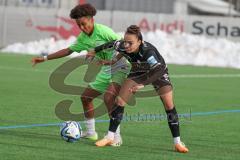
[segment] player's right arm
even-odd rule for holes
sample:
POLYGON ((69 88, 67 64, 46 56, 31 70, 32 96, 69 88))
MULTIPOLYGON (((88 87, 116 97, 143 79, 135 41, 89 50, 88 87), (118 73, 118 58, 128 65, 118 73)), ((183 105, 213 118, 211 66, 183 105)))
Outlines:
POLYGON ((69 55, 74 52, 81 52, 82 50, 86 50, 86 46, 84 46, 85 42, 84 41, 83 35, 80 33, 79 37, 78 35, 76 42, 71 45, 67 48, 60 50, 52 54, 50 54, 47 56, 40 57, 36 57, 32 58, 32 64, 33 66, 39 63, 41 63, 47 60, 51 60, 60 58, 65 57, 69 55))
POLYGON ((66 48, 61 50, 60 50, 52 54, 46 56, 40 57, 36 57, 32 58, 31 63, 32 61, 32 66, 34 66, 39 63, 41 63, 47 60, 51 60, 60 58, 65 57, 71 54, 72 53, 74 52, 70 49, 68 48, 66 48))

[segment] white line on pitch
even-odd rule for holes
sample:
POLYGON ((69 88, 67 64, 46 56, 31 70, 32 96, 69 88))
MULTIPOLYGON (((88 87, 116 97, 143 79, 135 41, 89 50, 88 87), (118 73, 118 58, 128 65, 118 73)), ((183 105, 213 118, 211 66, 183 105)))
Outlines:
POLYGON ((236 77, 240 77, 240 74, 181 74, 177 75, 179 74, 173 75, 175 74, 171 75, 170 74, 170 78, 230 78, 230 77, 234 78, 236 77))
MULTIPOLYGON (((236 78, 240 77, 240 74, 170 74, 170 78, 236 78)), ((51 73, 54 71, 52 70, 47 70, 37 69, 36 67, 34 68, 31 67, 31 64, 28 69, 26 68, 21 68, 17 67, 19 68, 4 66, 0 66, 0 71, 1 69, 8 70, 12 70, 23 71, 40 72, 47 73, 51 73)))

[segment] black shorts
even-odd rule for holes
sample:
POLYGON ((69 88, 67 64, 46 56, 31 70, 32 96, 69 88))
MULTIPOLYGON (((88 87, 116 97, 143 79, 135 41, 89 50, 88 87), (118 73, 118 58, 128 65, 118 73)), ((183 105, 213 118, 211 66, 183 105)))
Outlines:
MULTIPOLYGON (((157 80, 156 80, 152 82, 151 83, 156 91, 159 92, 159 91, 162 92, 167 92, 165 91, 161 91, 161 89, 165 88, 164 90, 167 88, 164 86, 168 86, 167 89, 168 87, 167 91, 172 90, 172 85, 169 77, 168 70, 169 69, 165 68, 162 73, 157 80)), ((134 81, 139 84, 143 84, 143 82, 147 80, 148 77, 146 76, 142 76, 145 74, 143 73, 135 72, 131 72, 128 76, 128 78, 134 81)))
POLYGON ((162 94, 163 94, 169 91, 172 91, 173 86, 172 86, 168 73, 169 72, 165 73, 164 72, 163 76, 162 76, 155 81, 153 82, 152 83, 153 86, 156 91, 161 93, 162 94), (167 86, 169 87, 166 87, 167 86))

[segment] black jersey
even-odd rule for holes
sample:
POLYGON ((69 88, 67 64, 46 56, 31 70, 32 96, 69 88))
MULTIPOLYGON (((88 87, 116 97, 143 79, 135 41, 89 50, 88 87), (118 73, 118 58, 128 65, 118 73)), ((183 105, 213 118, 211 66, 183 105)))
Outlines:
POLYGON ((141 44, 139 48, 139 52, 135 53, 126 53, 126 52, 123 45, 123 41, 121 40, 116 40, 118 41, 113 41, 102 45, 95 48, 95 51, 98 52, 104 49, 113 48, 125 57, 132 65, 132 71, 139 72, 145 72, 150 70, 158 65, 166 66, 165 62, 163 58, 158 51, 153 45, 148 42, 144 42, 141 44))
POLYGON ((162 66, 166 66, 164 59, 162 57, 156 48, 151 44, 147 42, 145 42, 140 45, 139 50, 137 53, 132 53, 120 52, 132 65, 132 72, 143 73, 148 72, 148 71, 153 69, 157 66, 161 65, 162 66))
POLYGON ((113 48, 125 57, 132 65, 131 71, 128 77, 144 77, 143 79, 147 82, 143 82, 143 84, 151 83, 153 81, 162 76, 162 75, 167 69, 165 62, 163 58, 158 51, 152 44, 148 42, 144 42, 140 45, 139 50, 137 53, 127 53, 124 48, 124 44, 123 46, 124 41, 122 40, 118 40, 116 41, 110 42, 102 45, 95 48, 95 51, 98 52, 104 49, 113 48))

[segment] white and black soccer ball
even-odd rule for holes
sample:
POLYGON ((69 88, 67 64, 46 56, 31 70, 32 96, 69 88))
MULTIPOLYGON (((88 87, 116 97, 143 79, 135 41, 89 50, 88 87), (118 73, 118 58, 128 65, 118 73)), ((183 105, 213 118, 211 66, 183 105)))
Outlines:
POLYGON ((79 123, 75 121, 67 121, 63 123, 62 122, 60 129, 60 134, 63 139, 68 142, 75 142, 80 139, 82 133, 82 129, 79 123))

